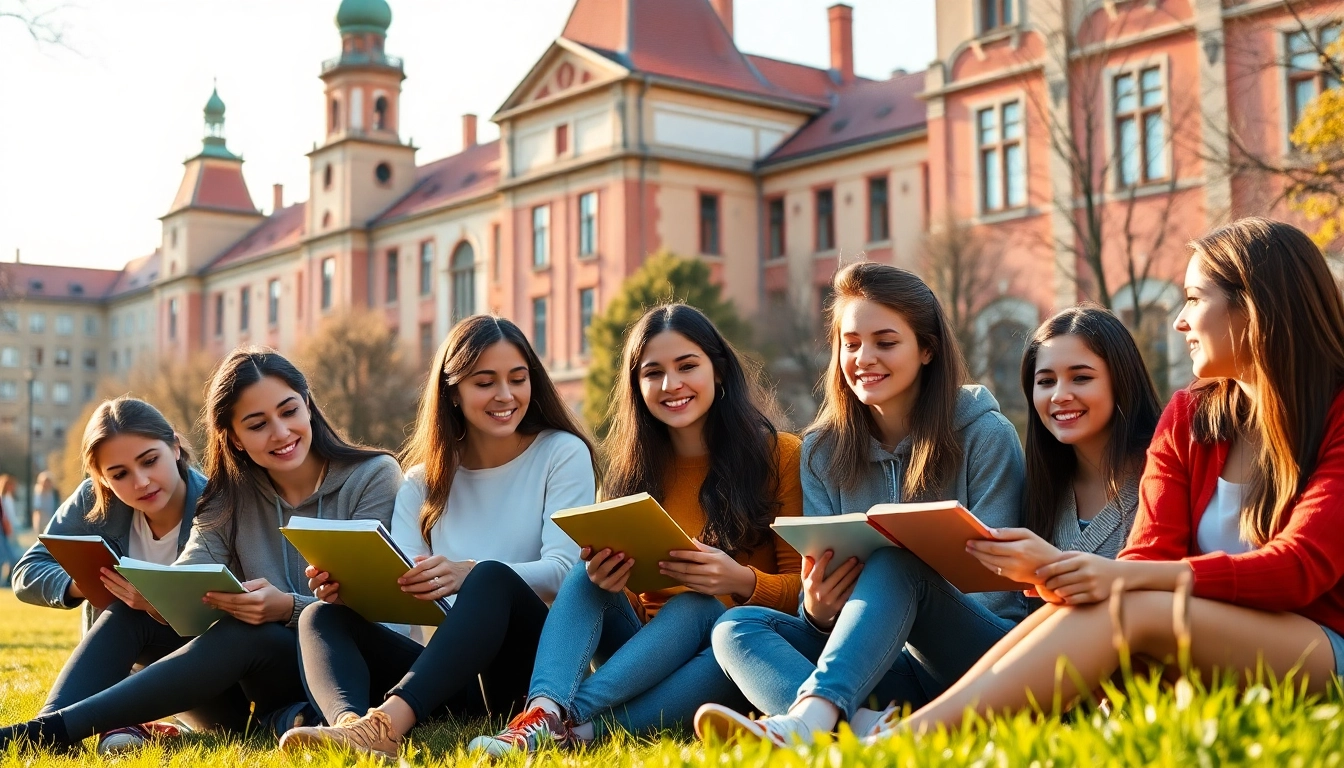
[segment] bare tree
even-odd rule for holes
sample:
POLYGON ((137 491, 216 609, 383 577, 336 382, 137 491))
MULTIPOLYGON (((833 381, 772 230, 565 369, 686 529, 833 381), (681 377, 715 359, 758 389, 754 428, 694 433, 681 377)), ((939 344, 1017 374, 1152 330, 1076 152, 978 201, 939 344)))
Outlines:
POLYGON ((820 406, 819 381, 828 364, 829 349, 828 336, 818 312, 800 309, 808 300, 786 294, 767 301, 752 322, 753 347, 775 388, 775 396, 792 427, 801 428, 812 420, 820 406))
POLYGON ((924 237, 920 251, 923 276, 944 307, 960 347, 968 356, 972 377, 978 379, 984 377, 983 365, 974 364, 972 352, 977 347, 976 322, 982 310, 999 295, 995 287, 1005 280, 1011 281, 1011 276, 1003 271, 1003 252, 1001 248, 992 246, 982 233, 967 224, 950 219, 941 226, 924 237))
POLYGON ((66 38, 66 28, 61 16, 68 6, 63 4, 55 5, 44 3, 36 3, 31 0, 0 0, 0 23, 11 22, 20 24, 39 46, 49 45, 54 46, 69 47, 66 38))

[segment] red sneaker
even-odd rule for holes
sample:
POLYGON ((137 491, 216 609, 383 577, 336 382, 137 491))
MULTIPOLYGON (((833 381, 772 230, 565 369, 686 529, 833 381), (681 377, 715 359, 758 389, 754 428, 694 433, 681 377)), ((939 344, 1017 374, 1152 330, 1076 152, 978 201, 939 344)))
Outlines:
POLYGON ((151 740, 178 738, 181 734, 181 728, 171 723, 159 722, 151 722, 111 730, 99 735, 97 753, 101 755, 109 755, 127 751, 142 746, 151 740))
POLYGON ((540 707, 534 707, 516 716, 498 735, 476 737, 468 744, 468 751, 482 750, 493 757, 501 757, 513 753, 532 753, 549 743, 558 748, 570 748, 580 743, 580 739, 573 733, 572 729, 557 716, 540 707))

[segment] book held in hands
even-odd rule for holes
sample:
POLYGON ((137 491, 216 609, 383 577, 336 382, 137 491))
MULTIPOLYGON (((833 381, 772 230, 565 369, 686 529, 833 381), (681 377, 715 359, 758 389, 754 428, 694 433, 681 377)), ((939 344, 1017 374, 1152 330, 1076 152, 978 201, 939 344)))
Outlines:
POLYGON ((127 581, 131 583, 179 636, 192 637, 202 634, 226 613, 202 602, 207 592, 238 594, 248 592, 225 565, 216 564, 164 565, 123 557, 115 568, 127 581))
POLYGON ((550 517, 579 547, 589 547, 594 552, 609 548, 614 553, 620 552, 635 560, 626 588, 638 593, 681 586, 680 582, 660 573, 658 561, 668 560, 670 551, 697 551, 693 540, 648 493, 641 493, 589 505, 561 510, 550 517))
POLYGON ((72 580, 88 602, 99 610, 105 609, 117 599, 103 584, 101 572, 103 568, 115 568, 120 558, 100 535, 69 535, 39 534, 38 539, 72 580))

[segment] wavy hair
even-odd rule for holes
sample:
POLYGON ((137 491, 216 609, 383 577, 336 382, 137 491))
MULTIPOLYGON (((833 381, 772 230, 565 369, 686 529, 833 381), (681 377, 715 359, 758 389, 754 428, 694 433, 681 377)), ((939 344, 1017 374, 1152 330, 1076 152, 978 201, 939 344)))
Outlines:
POLYGON ((190 452, 186 443, 160 411, 145 401, 126 396, 102 401, 91 414, 82 436, 80 453, 83 470, 92 478, 93 504, 85 518, 94 524, 103 521, 115 498, 110 488, 98 480, 102 473, 96 462, 96 451, 112 437, 125 434, 163 442, 180 450, 176 463, 179 476, 186 482, 190 471, 190 452))

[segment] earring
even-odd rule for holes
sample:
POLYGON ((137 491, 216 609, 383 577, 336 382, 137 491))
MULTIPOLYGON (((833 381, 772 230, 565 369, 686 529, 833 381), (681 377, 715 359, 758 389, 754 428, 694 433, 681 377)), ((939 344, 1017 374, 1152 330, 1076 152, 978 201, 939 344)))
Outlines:
POLYGON ((726 391, 722 383, 720 381, 718 384, 718 396, 721 398, 725 396, 726 391))

